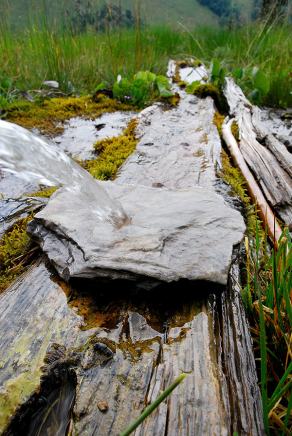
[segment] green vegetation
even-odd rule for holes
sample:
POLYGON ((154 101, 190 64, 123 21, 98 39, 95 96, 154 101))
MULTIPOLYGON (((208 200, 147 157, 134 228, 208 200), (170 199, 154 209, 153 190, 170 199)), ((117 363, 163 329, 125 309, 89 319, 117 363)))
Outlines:
POLYGON ((135 129, 138 122, 134 119, 129 124, 121 136, 102 140, 97 142, 94 147, 98 154, 97 158, 83 163, 83 165, 90 173, 94 177, 101 180, 113 179, 116 175, 118 170, 123 163, 135 149, 137 142, 135 135, 135 129))
POLYGON ((292 80, 290 63, 292 48, 291 28, 257 23, 258 24, 237 29, 197 28, 194 32, 183 30, 178 31, 167 28, 146 28, 138 31, 124 30, 103 34, 83 33, 78 35, 64 32, 57 33, 44 28, 30 27, 24 34, 15 35, 4 26, 0 30, 0 85, 1 104, 21 96, 20 91, 39 89, 44 80, 57 80, 64 92, 93 93, 98 83, 105 82, 113 86, 119 73, 125 79, 130 79, 140 70, 151 71, 158 75, 165 74, 167 63, 170 57, 180 58, 192 55, 207 63, 214 61, 222 69, 224 74, 231 73, 249 96, 257 103, 278 106, 292 106, 292 80))
POLYGON ((30 194, 27 194, 27 197, 35 197, 50 198, 54 192, 59 188, 56 187, 50 187, 42 189, 39 191, 37 191, 30 194))
POLYGON ((174 95, 171 89, 168 79, 162 75, 157 75, 148 71, 140 71, 130 80, 122 78, 113 85, 113 96, 117 99, 123 102, 130 102, 138 107, 142 107, 160 98, 167 99, 171 99, 174 95))
POLYGON ((146 407, 144 411, 137 420, 136 420, 124 431, 119 435, 121 436, 128 436, 134 432, 136 428, 138 428, 141 423, 155 410, 156 410, 160 403, 164 401, 179 384, 186 378, 187 374, 183 373, 181 375, 177 377, 175 381, 164 391, 160 394, 154 402, 147 407, 146 407))
POLYGON ((122 110, 128 110, 133 108, 128 105, 119 102, 103 95, 99 95, 94 98, 86 96, 77 98, 73 97, 47 99, 34 102, 24 101, 17 101, 6 106, 5 115, 6 119, 29 129, 33 128, 37 128, 43 133, 52 135, 63 131, 63 127, 61 123, 68 119, 77 116, 81 116, 93 119, 105 112, 112 112, 122 110))
MULTIPOLYGON (((246 182, 239 169, 233 166, 227 153, 223 150, 222 157, 222 169, 219 174, 225 182, 230 185, 233 193, 239 197, 243 204, 246 213, 247 233, 245 242, 246 254, 246 268, 243 272, 246 285, 242 291, 242 296, 250 324, 250 330, 253 338, 255 355, 260 382, 264 415, 264 423, 267 434, 291 434, 292 428, 292 322, 292 307, 291 300, 292 278, 292 241, 288 229, 284 230, 278 250, 270 250, 267 233, 257 215, 257 211, 248 194, 246 182)), ((214 122, 220 134, 224 116, 216 112, 214 122)), ((238 136, 238 126, 233 124, 233 134, 238 136)))
POLYGON ((36 248, 32 243, 30 238, 26 230, 27 223, 31 220, 31 217, 19 220, 0 240, 0 292, 7 288, 20 274, 24 272, 36 248))
POLYGON ((292 307, 291 300, 292 278, 292 241, 288 230, 284 230, 278 251, 273 249, 271 253, 263 252, 260 235, 257 231, 255 241, 246 240, 247 261, 246 266, 247 283, 243 292, 243 296, 250 322, 256 360, 259 364, 260 384, 261 389, 264 415, 264 421, 267 434, 291 434, 292 430, 292 334, 292 307))

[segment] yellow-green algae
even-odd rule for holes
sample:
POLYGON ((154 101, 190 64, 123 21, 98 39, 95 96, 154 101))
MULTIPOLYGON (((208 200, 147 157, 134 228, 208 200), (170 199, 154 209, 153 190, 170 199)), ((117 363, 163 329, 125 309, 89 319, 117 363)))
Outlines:
POLYGON ((133 119, 128 125, 124 132, 119 136, 101 140, 94 145, 95 150, 99 153, 97 158, 83 163, 84 168, 89 171, 92 176, 97 179, 104 180, 114 179, 120 167, 136 148, 137 140, 135 133, 135 129, 137 125, 137 120, 133 119))
POLYGON ((39 129, 41 133, 49 135, 54 135, 62 133, 64 129, 63 122, 73 117, 80 116, 87 118, 93 119, 105 112, 113 112, 118 111, 133 110, 133 106, 130 106, 109 98, 103 95, 101 95, 95 100, 89 96, 76 97, 56 98, 49 99, 39 102, 19 101, 11 104, 7 107, 6 114, 6 119, 29 129, 35 128, 39 129))
POLYGON ((0 241, 0 293, 4 290, 22 273, 23 273, 31 256, 35 249, 29 236, 26 230, 27 224, 32 218, 28 216, 27 218, 21 219, 10 229, 4 234, 0 241))

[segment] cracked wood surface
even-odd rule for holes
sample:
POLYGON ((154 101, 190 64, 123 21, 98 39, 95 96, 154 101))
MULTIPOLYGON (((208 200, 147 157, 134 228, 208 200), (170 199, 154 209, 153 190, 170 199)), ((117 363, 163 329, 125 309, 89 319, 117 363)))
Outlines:
MULTIPOLYGON (((102 344, 112 351, 112 357, 102 363, 73 364, 77 376, 76 399, 71 424, 76 434, 101 436, 116 435, 127 427, 130 421, 138 416, 146 405, 155 399, 160 391, 169 385, 182 370, 189 373, 186 379, 159 408, 136 431, 136 435, 228 435, 237 432, 241 435, 263 435, 260 398, 250 337, 237 286, 238 272, 233 265, 228 288, 217 289, 215 285, 197 282, 193 283, 184 281, 158 289, 154 293, 146 295, 144 305, 139 288, 129 289, 130 284, 126 282, 113 282, 110 288, 101 282, 82 282, 82 291, 90 286, 96 298, 92 308, 95 324, 88 323, 88 330, 79 329, 82 319, 67 302, 65 293, 43 263, 35 266, 0 297, 1 321, 14 340, 2 342, 2 377, 0 394, 5 402, 13 400, 13 409, 2 411, 2 430, 18 406, 26 402, 38 386, 47 344, 56 342, 72 350, 77 349, 83 354, 82 363, 102 344), (26 391, 21 391, 23 376, 32 378, 26 391), (97 407, 102 400, 108 402, 108 409, 105 413, 97 407), (14 348, 15 340, 22 344, 21 352, 14 348), (107 304, 101 303, 105 297, 107 304), (36 327, 39 335, 34 335, 36 327)), ((128 182, 149 186, 186 187, 197 185, 206 186, 215 191, 217 182, 215 167, 220 155, 220 141, 212 122, 214 110, 212 101, 208 98, 203 102, 194 97, 188 96, 180 102, 178 110, 164 112, 155 106, 149 109, 149 125, 153 124, 153 134, 140 126, 140 145, 121 170, 117 183, 128 182), (182 141, 173 140, 173 133, 177 127, 182 141), (188 118, 187 124, 179 121, 185 114, 188 118), (154 114, 161 111, 159 122, 154 114)), ((87 316, 81 310, 84 301, 78 292, 79 310, 87 323, 87 316)))
POLYGON ((224 93, 230 108, 230 113, 234 116, 239 127, 240 141, 240 149, 243 156, 258 182, 267 200, 271 206, 277 213, 284 223, 291 228, 292 224, 292 161, 290 152, 287 149, 267 128, 267 123, 263 125, 259 108, 253 106, 246 98, 240 89, 231 78, 226 78, 224 93))

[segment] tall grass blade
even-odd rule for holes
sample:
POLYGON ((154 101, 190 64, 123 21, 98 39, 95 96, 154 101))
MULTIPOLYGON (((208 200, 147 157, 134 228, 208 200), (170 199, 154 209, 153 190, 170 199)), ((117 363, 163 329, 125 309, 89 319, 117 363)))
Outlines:
POLYGON ((161 393, 155 401, 147 407, 146 408, 139 418, 134 421, 127 429, 120 434, 120 436, 129 436, 147 417, 158 407, 161 402, 165 400, 178 385, 184 380, 187 375, 188 374, 182 373, 165 391, 161 393))

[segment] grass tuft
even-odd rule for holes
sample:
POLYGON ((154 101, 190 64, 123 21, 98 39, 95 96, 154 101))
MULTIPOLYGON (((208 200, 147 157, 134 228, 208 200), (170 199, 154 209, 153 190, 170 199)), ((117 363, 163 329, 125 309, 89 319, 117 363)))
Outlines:
POLYGON ((244 299, 245 305, 249 318, 254 344, 254 350, 260 376, 265 428, 268 434, 291 434, 292 430, 291 402, 292 392, 292 308, 291 300, 292 286, 292 240, 287 228, 282 235, 278 250, 272 250, 270 255, 262 253, 259 233, 256 234, 255 243, 248 240, 246 241, 247 255, 247 283, 243 293, 249 297, 244 299))
POLYGON ((27 225, 31 218, 29 217, 24 219, 20 219, 17 223, 13 225, 11 229, 6 232, 0 241, 0 292, 4 291, 20 274, 24 272, 28 263, 36 249, 31 240, 26 230, 27 225))

